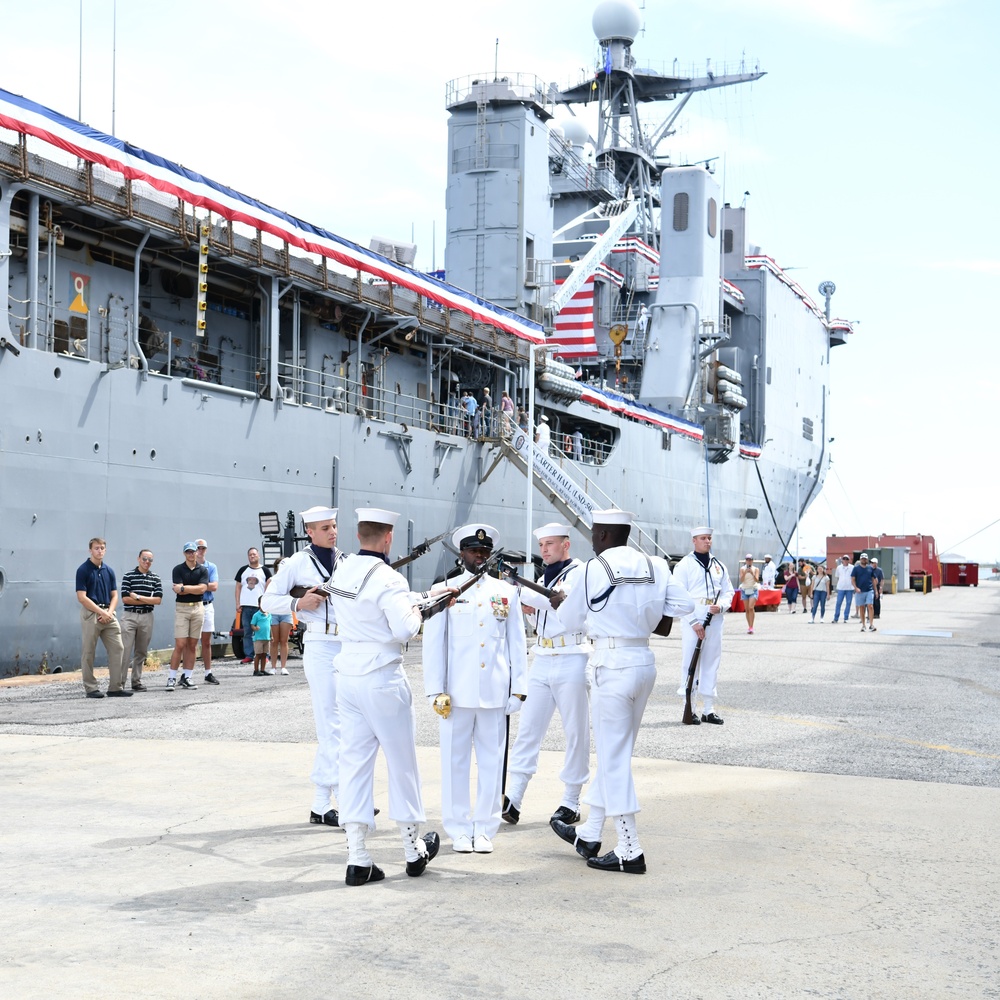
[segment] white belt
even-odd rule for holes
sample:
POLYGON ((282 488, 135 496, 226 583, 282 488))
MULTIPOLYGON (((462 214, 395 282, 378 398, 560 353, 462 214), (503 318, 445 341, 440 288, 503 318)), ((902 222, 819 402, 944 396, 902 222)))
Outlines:
POLYGON ((628 637, 597 637, 592 640, 595 649, 609 649, 627 647, 648 647, 650 641, 646 638, 628 637))
POLYGON ((341 638, 342 652, 346 654, 357 652, 364 652, 373 653, 386 652, 401 656, 403 652, 403 644, 399 642, 355 641, 341 638))
POLYGON ((585 642, 587 638, 584 633, 576 633, 574 634, 567 634, 550 638, 542 637, 538 637, 537 646, 548 649, 579 645, 585 642))

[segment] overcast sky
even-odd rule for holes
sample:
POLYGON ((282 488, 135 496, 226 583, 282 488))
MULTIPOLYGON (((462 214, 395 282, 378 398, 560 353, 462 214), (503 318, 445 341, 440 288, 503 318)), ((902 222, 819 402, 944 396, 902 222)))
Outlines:
MULTIPOLYGON (((802 521, 802 550, 821 551, 827 534, 924 532, 970 559, 1000 560, 1000 525, 979 531, 1000 516, 1000 474, 997 470, 1000 268, 998 199, 983 183, 995 174, 998 145, 993 43, 1000 32, 1000 5, 988 0, 716 0, 711 5, 646 0, 643 33, 632 48, 639 65, 701 71, 758 62, 768 74, 757 84, 693 97, 675 147, 679 159, 717 157, 728 201, 748 200, 750 240, 779 261, 811 295, 824 278, 837 283, 833 312, 857 323, 852 342, 833 351, 830 427, 833 466, 824 491, 802 521)), ((418 266, 443 265, 447 81, 472 74, 526 72, 565 85, 591 73, 598 53, 590 21, 595 4, 570 0, 336 4, 321 0, 240 0, 174 0, 169 5, 117 0, 116 46, 112 49, 113 0, 84 0, 82 118, 97 128, 112 131, 112 62, 116 70, 114 133, 366 246, 374 234, 418 243, 418 266)), ((80 0, 3 4, 5 47, 0 85, 76 117, 79 84, 80 0)))

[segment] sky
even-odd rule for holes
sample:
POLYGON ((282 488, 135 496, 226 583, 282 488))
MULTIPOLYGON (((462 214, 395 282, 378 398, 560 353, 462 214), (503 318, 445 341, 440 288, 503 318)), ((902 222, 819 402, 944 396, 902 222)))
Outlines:
MULTIPOLYGON (((829 431, 832 466, 823 492, 802 519, 800 551, 822 552, 827 534, 931 533, 941 549, 984 562, 1000 561, 1000 520, 1000 476, 997 470, 1000 267, 1000 200, 987 189, 999 148, 991 40, 1000 35, 1000 5, 988 0, 716 0, 711 4, 646 0, 633 52, 639 66, 696 72, 757 65, 768 74, 755 84, 697 95, 688 103, 679 132, 668 146, 676 161, 716 158, 727 201, 747 203, 750 241, 777 260, 817 300, 820 281, 836 282, 832 312, 856 324, 851 342, 832 351, 829 431)), ((175 0, 167 7, 138 0, 81 0, 69 0, 2 1, 5 47, 0 86, 90 123, 365 246, 375 235, 418 243, 417 267, 443 266, 446 169, 445 83, 461 77, 522 72, 567 86, 591 74, 599 53, 590 18, 596 4, 571 0, 337 4, 319 0, 286 0, 279 15, 272 0, 175 0)))

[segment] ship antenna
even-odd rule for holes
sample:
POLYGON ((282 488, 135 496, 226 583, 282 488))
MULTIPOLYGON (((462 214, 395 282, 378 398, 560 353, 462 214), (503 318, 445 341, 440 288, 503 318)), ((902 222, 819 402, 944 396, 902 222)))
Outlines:
POLYGON ((498 55, 499 39, 497 36, 495 43, 495 57, 494 78, 494 82, 497 82, 498 78, 498 55))

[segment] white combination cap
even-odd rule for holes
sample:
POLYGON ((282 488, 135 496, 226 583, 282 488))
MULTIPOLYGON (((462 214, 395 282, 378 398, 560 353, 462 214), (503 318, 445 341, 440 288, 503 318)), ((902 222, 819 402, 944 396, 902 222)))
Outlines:
POLYGON ((702 525, 692 528, 691 533, 692 538, 704 535, 712 536, 714 532, 711 526, 702 525))
POLYGON ((337 518, 338 512, 336 508, 321 506, 315 506, 299 514, 304 524, 308 524, 337 518))
POLYGON ((592 511, 592 521, 594 525, 632 525, 635 516, 634 513, 614 508, 612 509, 598 510, 592 511))
POLYGON ((538 528, 533 531, 535 538, 540 541, 546 538, 554 537, 569 536, 571 531, 569 525, 556 522, 552 522, 538 528))
POLYGON ((394 527, 399 517, 399 513, 377 508, 357 508, 355 511, 358 522, 368 522, 387 525, 391 527, 394 527))
POLYGON ((472 523, 459 528, 454 531, 452 537, 452 544, 460 550, 467 548, 480 548, 492 550, 499 536, 497 529, 487 524, 472 523))

